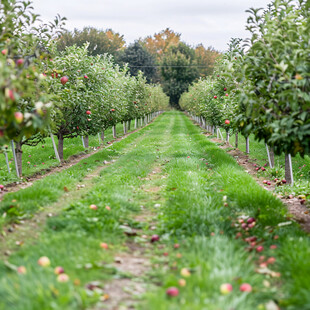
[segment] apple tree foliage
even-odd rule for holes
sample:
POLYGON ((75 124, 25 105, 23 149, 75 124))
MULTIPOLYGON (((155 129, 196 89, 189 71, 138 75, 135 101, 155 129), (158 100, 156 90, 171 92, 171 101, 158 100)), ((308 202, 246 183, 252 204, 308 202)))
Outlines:
POLYGON ((39 17, 33 11, 28 1, 8 0, 3 0, 0 4, 0 74, 0 146, 12 139, 18 141, 24 137, 29 137, 34 133, 41 129, 45 126, 48 119, 48 111, 50 107, 49 98, 44 90, 44 77, 42 74, 42 63, 48 56, 47 42, 53 35, 57 34, 63 25, 64 19, 56 18, 54 23, 37 27, 32 26, 39 17))
POLYGON ((294 155, 298 153, 302 155, 310 153, 310 44, 309 1, 275 0, 265 11, 252 9, 249 10, 248 29, 252 34, 244 49, 240 47, 240 40, 233 40, 228 51, 217 63, 213 77, 201 80, 191 86, 188 93, 183 94, 180 103, 182 108, 188 110, 197 115, 201 115, 206 118, 211 125, 219 125, 228 129, 222 122, 226 119, 231 120, 229 127, 234 128, 245 136, 253 133, 257 139, 262 140, 273 148, 277 154, 284 153, 294 155))
POLYGON ((242 90, 240 98, 240 111, 244 111, 238 118, 239 125, 244 125, 243 132, 252 132, 259 139, 274 147, 276 153, 290 153, 294 155, 298 153, 302 155, 310 152, 310 47, 309 43, 310 39, 310 2, 305 0, 294 1, 290 0, 277 0, 265 11, 251 9, 247 27, 252 36, 249 42, 249 51, 245 54, 242 73, 247 81, 242 90))
MULTIPOLYGON (((111 56, 106 55, 88 56, 88 43, 82 47, 70 46, 60 53, 49 62, 49 66, 45 72, 49 85, 49 90, 54 106, 51 115, 52 120, 51 127, 53 132, 58 138, 58 150, 60 158, 63 159, 63 140, 81 135, 86 136, 102 132, 102 131, 123 121, 128 121, 134 118, 141 117, 151 112, 147 108, 147 86, 145 77, 140 73, 136 78, 129 75, 127 67, 123 68, 113 64, 111 56)), ((53 52, 57 55, 57 50, 53 52)))

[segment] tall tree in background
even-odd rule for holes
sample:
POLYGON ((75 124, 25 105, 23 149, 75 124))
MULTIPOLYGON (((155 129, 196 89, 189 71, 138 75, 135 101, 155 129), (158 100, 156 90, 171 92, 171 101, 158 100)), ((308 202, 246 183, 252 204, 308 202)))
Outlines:
POLYGON ((94 56, 107 53, 117 57, 119 51, 123 49, 125 44, 124 36, 117 33, 110 29, 105 30, 101 30, 91 27, 86 27, 81 30, 76 29, 73 31, 67 31, 59 38, 58 43, 58 49, 61 51, 65 50, 65 46, 71 46, 75 44, 79 47, 81 47, 87 42, 89 42, 89 46, 88 51, 90 55, 94 56))
POLYGON ((195 55, 198 68, 200 76, 202 77, 206 77, 207 76, 212 75, 214 68, 215 62, 216 60, 221 54, 212 47, 211 46, 206 49, 202 44, 200 44, 196 46, 195 51, 195 55))
POLYGON ((159 60, 161 59, 171 46, 177 46, 180 42, 180 40, 181 34, 173 31, 168 28, 167 28, 156 34, 154 34, 153 38, 152 36, 148 36, 144 39, 140 39, 140 43, 144 46, 145 46, 147 50, 159 60))
POLYGON ((127 47, 119 57, 118 62, 122 64, 128 63, 131 75, 138 76, 140 70, 142 71, 147 80, 148 83, 158 81, 158 78, 156 66, 156 61, 155 57, 151 54, 137 41, 127 47))
POLYGON ((165 92, 170 98, 170 102, 172 106, 179 107, 178 102, 182 93, 187 91, 189 85, 199 77, 199 73, 197 68, 197 64, 195 58, 195 51, 189 46, 182 42, 175 46, 171 46, 168 50, 163 56, 162 61, 161 75, 162 79, 162 85, 165 92))

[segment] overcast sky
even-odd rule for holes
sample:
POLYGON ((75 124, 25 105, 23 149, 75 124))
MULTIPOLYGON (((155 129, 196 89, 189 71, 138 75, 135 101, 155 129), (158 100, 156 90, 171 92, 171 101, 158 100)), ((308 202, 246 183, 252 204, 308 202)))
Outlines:
POLYGON ((75 28, 81 29, 85 26, 93 26, 97 28, 104 29, 111 28, 115 31, 123 35, 128 44, 139 38, 159 32, 167 27, 177 32, 182 34, 182 40, 191 45, 195 45, 202 43, 205 47, 212 46, 218 50, 224 51, 227 47, 227 44, 232 37, 247 38, 248 34, 245 30, 246 21, 248 16, 245 10, 251 7, 261 7, 265 8, 272 0, 143 0, 33 0, 33 5, 36 13, 41 15, 42 21, 48 21, 53 20, 54 16, 59 13, 62 16, 67 17, 66 28, 72 30, 75 28))

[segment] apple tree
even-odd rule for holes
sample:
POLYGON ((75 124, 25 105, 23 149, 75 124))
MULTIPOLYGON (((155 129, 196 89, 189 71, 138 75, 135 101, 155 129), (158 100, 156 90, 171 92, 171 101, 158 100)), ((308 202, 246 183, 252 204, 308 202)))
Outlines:
POLYGON ((37 27, 33 26, 39 16, 33 12, 30 2, 13 0, 6 0, 1 2, 0 7, 0 48, 1 52, 0 57, 0 146, 12 139, 16 142, 16 151, 18 170, 18 175, 22 174, 21 165, 22 149, 22 145, 28 143, 33 134, 37 133, 47 125, 50 105, 50 98, 46 95, 45 88, 45 78, 42 72, 43 63, 50 57, 48 49, 49 40, 61 31, 64 20, 57 16, 54 23, 37 27))
POLYGON ((298 1, 284 0, 275 0, 266 11, 252 9, 248 11, 251 15, 248 20, 248 29, 252 35, 248 43, 249 49, 244 58, 243 72, 247 82, 241 91, 240 117, 238 118, 240 126, 244 123, 245 127, 244 131, 253 132, 258 140, 263 140, 274 149, 275 153, 295 154, 299 153, 303 156, 310 153, 310 80, 310 46, 309 1, 303 0, 298 1))

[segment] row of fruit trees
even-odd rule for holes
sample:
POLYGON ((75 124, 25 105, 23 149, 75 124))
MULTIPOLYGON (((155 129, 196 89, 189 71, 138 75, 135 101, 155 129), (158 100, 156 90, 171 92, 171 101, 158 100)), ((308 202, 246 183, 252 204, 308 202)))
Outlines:
POLYGON ((5 153, 8 143, 12 144, 16 159, 17 172, 21 175, 22 145, 36 145, 46 137, 56 135, 58 139, 58 151, 59 159, 63 160, 63 139, 72 137, 93 135, 98 133, 103 136, 104 130, 115 125, 120 122, 127 122, 133 119, 141 119, 158 111, 165 109, 168 105, 168 98, 163 92, 160 86, 147 84, 144 76, 140 74, 136 77, 131 77, 128 72, 128 68, 120 68, 113 63, 112 57, 108 55, 88 56, 87 43, 82 47, 71 46, 61 53, 57 51, 55 41, 60 35, 65 21, 58 16, 53 23, 37 26, 38 15, 34 14, 28 2, 13 0, 3 0, 0 5, 0 151, 5 153))
POLYGON ((239 39, 231 40, 229 50, 219 59, 213 76, 198 81, 190 87, 188 92, 183 94, 180 101, 181 107, 200 119, 213 130, 221 127, 225 129, 227 134, 234 132, 238 144, 238 132, 247 138, 253 133, 256 139, 265 141, 269 153, 286 154, 286 180, 292 184, 291 157, 299 153, 302 157, 310 152, 310 2, 306 0, 293 1, 289 0, 275 0, 266 10, 258 9, 250 9, 247 28, 251 33, 251 38, 243 42, 239 39))

